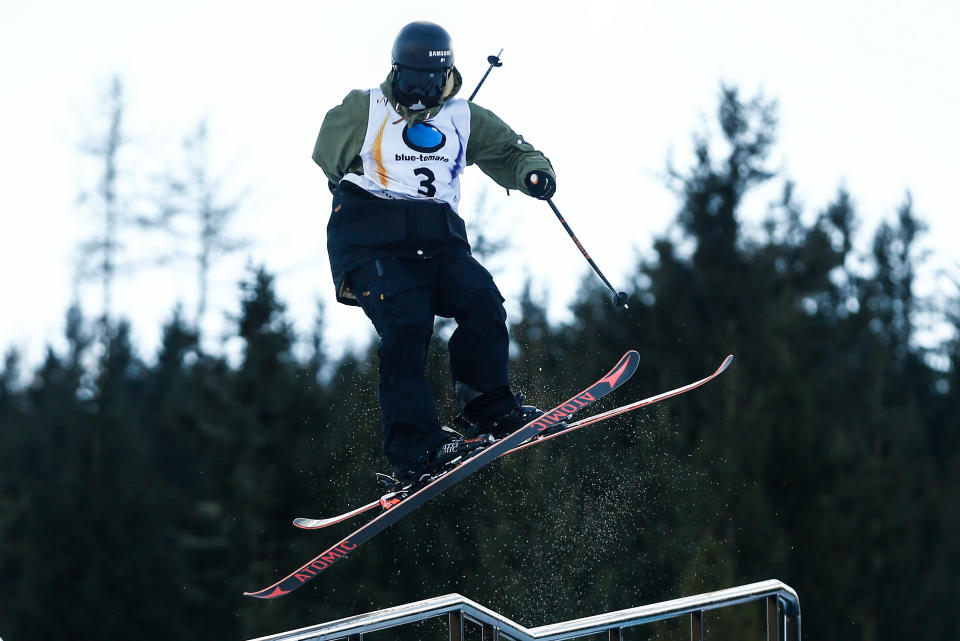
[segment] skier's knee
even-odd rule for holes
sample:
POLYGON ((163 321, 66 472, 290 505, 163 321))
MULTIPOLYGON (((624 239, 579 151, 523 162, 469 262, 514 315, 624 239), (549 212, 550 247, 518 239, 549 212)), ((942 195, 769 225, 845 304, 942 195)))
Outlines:
POLYGON ((506 320, 506 313, 500 293, 495 289, 484 289, 475 291, 471 294, 462 312, 456 319, 459 324, 468 323, 476 323, 485 324, 489 323, 504 324, 506 320))

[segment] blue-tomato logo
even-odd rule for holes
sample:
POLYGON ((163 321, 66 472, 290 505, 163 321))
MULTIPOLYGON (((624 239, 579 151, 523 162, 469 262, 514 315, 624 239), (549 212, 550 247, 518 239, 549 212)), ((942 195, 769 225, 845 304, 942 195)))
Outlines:
POLYGON ((404 127, 402 134, 403 141, 410 148, 420 152, 429 153, 435 152, 442 148, 446 142, 446 135, 434 126, 427 123, 419 122, 411 126, 409 125, 404 127))

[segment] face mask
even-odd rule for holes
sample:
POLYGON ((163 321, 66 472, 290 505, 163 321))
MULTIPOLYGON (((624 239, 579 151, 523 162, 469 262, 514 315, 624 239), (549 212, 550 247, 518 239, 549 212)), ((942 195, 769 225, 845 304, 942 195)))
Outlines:
POLYGON ((449 70, 445 69, 437 71, 423 71, 395 66, 393 74, 393 89, 396 100, 401 104, 414 110, 425 109, 437 106, 441 100, 448 76, 449 70))

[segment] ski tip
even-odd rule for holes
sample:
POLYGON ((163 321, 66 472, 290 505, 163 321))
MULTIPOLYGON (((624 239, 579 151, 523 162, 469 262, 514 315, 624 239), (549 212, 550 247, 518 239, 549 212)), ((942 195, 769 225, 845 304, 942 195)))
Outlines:
POLYGON ((319 529, 346 519, 340 518, 312 519, 308 518, 298 517, 298 518, 293 519, 293 525, 301 529, 306 529, 310 530, 315 529, 319 529))
POLYGON ((318 526, 315 524, 319 521, 315 519, 310 519, 301 517, 293 518, 293 525, 299 528, 304 529, 312 529, 318 526))
POLYGON ((734 359, 734 355, 731 354, 726 357, 721 365, 717 371, 717 374, 724 372, 732 363, 734 359))
POLYGON ((256 592, 244 592, 243 595, 245 596, 262 599, 273 599, 288 594, 290 590, 284 590, 277 585, 274 590, 269 588, 256 592))
POLYGON ((617 365, 598 382, 603 383, 607 383, 610 387, 611 391, 617 388, 621 385, 633 375, 638 367, 640 358, 639 353, 635 350, 628 350, 621 358, 617 365))

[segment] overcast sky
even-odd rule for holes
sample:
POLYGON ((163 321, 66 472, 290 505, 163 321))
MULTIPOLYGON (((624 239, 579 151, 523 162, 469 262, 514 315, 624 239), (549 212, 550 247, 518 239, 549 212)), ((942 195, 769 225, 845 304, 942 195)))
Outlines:
MULTIPOLYGON (((86 2, 7 2, 0 9, 0 270, 0 300, 16 304, 0 313, 0 349, 17 346, 35 363, 49 342, 60 346, 65 311, 73 296, 77 245, 98 230, 91 212, 77 205, 78 194, 93 187, 97 169, 78 149, 101 126, 100 99, 112 75, 119 75, 127 89, 127 172, 148 177, 177 162, 179 141, 203 118, 209 122, 213 173, 228 177, 228 193, 249 190, 233 230, 252 244, 215 270, 207 334, 215 341, 238 302, 236 285, 248 260, 267 265, 299 331, 311 329, 319 300, 326 306, 330 347, 364 343, 371 334, 361 311, 334 303, 323 233, 330 203, 324 177, 309 157, 323 115, 351 89, 375 87, 386 76, 393 37, 406 22, 422 18, 443 24, 453 36, 457 63, 469 92, 486 69, 486 56, 504 47, 503 68, 494 71, 477 98, 550 157, 559 175, 555 202, 605 273, 617 286, 674 218, 678 202, 664 186, 664 168, 670 151, 681 166, 689 157, 691 134, 712 122, 721 81, 737 85, 746 97, 760 91, 779 102, 779 140, 772 163, 794 181, 811 217, 845 184, 863 216, 865 235, 894 213, 909 188, 918 214, 932 225, 924 244, 934 252, 925 288, 947 288, 946 280, 933 278, 937 269, 958 270, 960 227, 956 178, 960 172, 960 84, 958 80, 960 2, 825 1, 501 2, 400 3, 396 2, 151 2, 91 0, 86 2)), ((498 211, 495 231, 513 236, 515 253, 491 266, 505 295, 515 297, 528 273, 550 298, 553 317, 560 318, 587 267, 545 204, 495 187, 475 166, 464 175, 462 215, 467 219, 483 188, 498 211)), ((197 285, 187 263, 118 280, 114 310, 132 320, 136 342, 147 359, 154 355, 162 323, 178 301, 193 310, 197 285)), ((78 289, 87 314, 100 313, 100 291, 91 283, 78 289)), ((746 219, 759 221, 766 204, 758 197, 746 219)))

